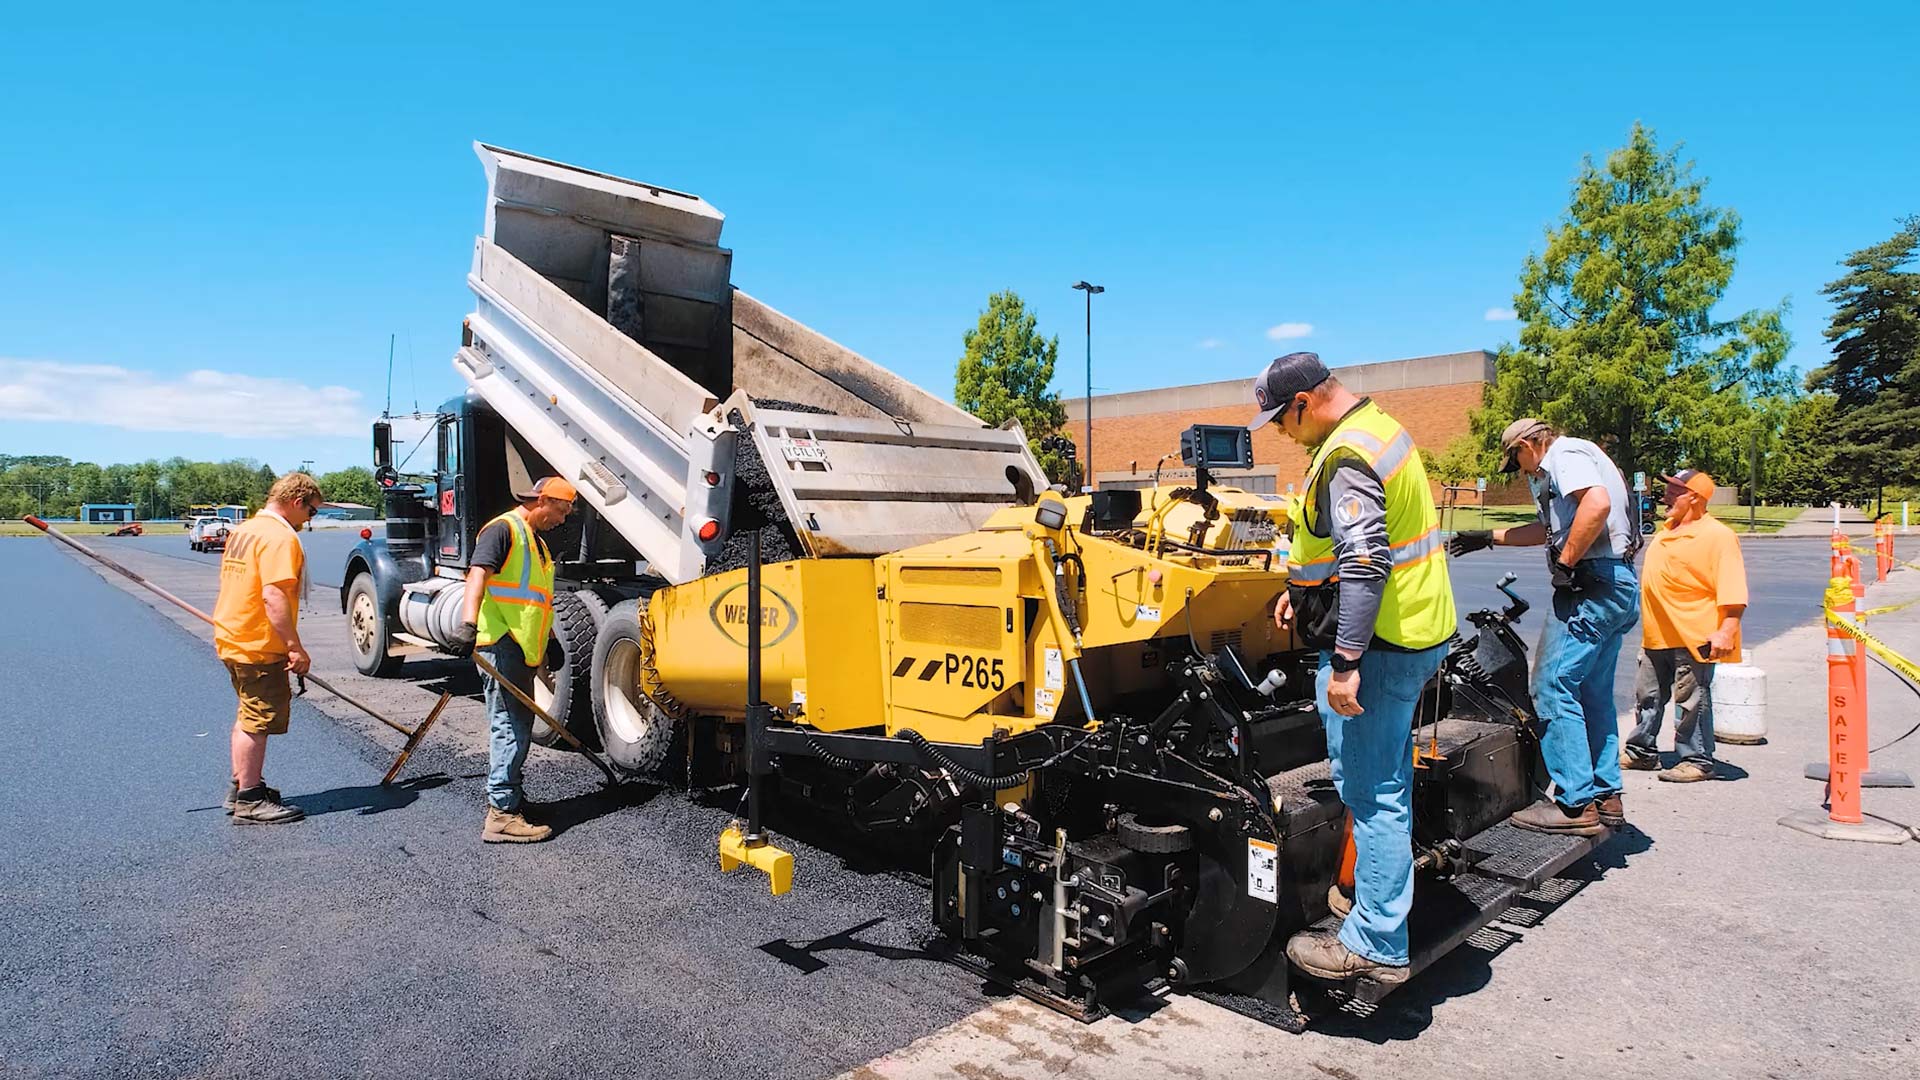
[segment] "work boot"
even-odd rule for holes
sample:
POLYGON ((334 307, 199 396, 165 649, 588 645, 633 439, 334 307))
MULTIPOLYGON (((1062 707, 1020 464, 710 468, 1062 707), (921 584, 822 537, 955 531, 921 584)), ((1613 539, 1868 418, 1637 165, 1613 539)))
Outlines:
POLYGON ((1658 774, 1658 779, 1664 782, 1685 783, 1704 781, 1714 779, 1715 771, 1711 764, 1703 764, 1696 761, 1685 760, 1658 774))
POLYGON ((1603 825, 1612 828, 1624 827, 1625 821, 1622 794, 1617 792, 1599 797, 1594 804, 1599 819, 1603 825))
POLYGON ((1294 935, 1287 943, 1286 954, 1291 963, 1305 973, 1324 980, 1343 982, 1351 978, 1366 977, 1383 984, 1397 985, 1405 982, 1410 972, 1408 965, 1392 966, 1376 962, 1352 952, 1334 934, 1303 932, 1294 935))
POLYGON ((1344 919, 1348 916, 1352 908, 1354 899, 1350 892, 1343 890, 1338 882, 1330 885, 1327 894, 1327 903, 1331 913, 1344 919))
POLYGON ((288 823, 302 820, 305 816, 304 811, 295 805, 281 803, 279 793, 263 785, 257 787, 236 792, 231 818, 233 824, 269 824, 288 823))
POLYGON ((1641 771, 1656 771, 1660 769, 1658 753, 1651 754, 1637 753, 1630 750, 1622 750, 1619 757, 1619 764, 1622 769, 1641 771))
POLYGON ((1596 809, 1591 803, 1576 810, 1570 810, 1549 799, 1543 799, 1511 815, 1510 820, 1518 827, 1536 832, 1588 836, 1599 835, 1604 829, 1596 809))
POLYGON ((522 813, 505 811, 489 805, 487 810, 482 837, 484 843, 533 843, 546 840, 552 836, 551 827, 530 823, 522 813))
MULTIPOLYGON (((234 812, 237 801, 238 789, 237 781, 230 779, 229 786, 223 804, 224 811, 230 815, 234 812)), ((279 802, 281 798, 280 790, 270 787, 264 787, 269 799, 275 802, 279 802)))

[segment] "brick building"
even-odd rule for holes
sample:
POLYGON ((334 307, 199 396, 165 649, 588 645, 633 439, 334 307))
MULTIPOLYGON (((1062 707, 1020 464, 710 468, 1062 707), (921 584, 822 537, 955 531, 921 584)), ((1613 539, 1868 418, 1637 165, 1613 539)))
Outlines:
MULTIPOLYGON (((1097 396, 1092 399, 1094 456, 1088 467, 1097 487, 1144 487, 1152 484, 1155 465, 1162 455, 1171 455, 1160 472, 1162 483, 1191 479, 1192 471, 1179 466, 1179 432, 1193 424, 1246 424, 1255 413, 1251 388, 1254 369, 1244 377, 1218 382, 1097 396)), ((1494 376, 1494 354, 1481 350, 1335 368, 1332 373, 1353 392, 1370 397, 1408 429, 1419 447, 1434 454, 1470 429, 1468 414, 1482 403, 1484 389, 1494 376)), ((1254 468, 1247 473, 1221 473, 1222 482, 1254 492, 1283 492, 1303 479, 1308 459, 1303 449, 1282 434, 1275 423, 1253 433, 1254 468)), ((1074 439, 1085 463, 1086 398, 1066 398, 1067 433, 1074 439)), ((1507 493, 1497 477, 1490 477, 1489 503, 1499 502, 1507 493)))

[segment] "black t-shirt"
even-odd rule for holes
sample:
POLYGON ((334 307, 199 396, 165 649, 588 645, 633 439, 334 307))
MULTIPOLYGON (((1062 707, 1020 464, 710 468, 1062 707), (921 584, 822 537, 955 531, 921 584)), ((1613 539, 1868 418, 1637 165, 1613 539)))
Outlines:
MULTIPOLYGON (((490 572, 498 572, 508 559, 512 544, 512 529, 505 521, 495 520, 483 528, 477 538, 473 557, 470 565, 483 567, 490 572)), ((535 534, 536 555, 547 556, 546 542, 535 534)))
POLYGON ((511 528, 506 522, 496 520, 483 528, 477 538, 471 565, 483 567, 490 572, 496 572, 503 566, 510 554, 512 543, 511 528))

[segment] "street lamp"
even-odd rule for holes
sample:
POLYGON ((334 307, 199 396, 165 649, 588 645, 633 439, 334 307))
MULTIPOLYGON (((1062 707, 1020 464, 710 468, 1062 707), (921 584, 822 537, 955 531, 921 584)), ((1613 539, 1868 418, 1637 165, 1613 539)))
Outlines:
POLYGON ((1091 302, 1093 295, 1105 292, 1105 287, 1081 280, 1071 287, 1086 293, 1086 379, 1087 385, 1085 423, 1085 447, 1082 486, 1082 492, 1091 490, 1093 456, 1092 451, 1092 425, 1091 402, 1093 391, 1091 368, 1091 302))

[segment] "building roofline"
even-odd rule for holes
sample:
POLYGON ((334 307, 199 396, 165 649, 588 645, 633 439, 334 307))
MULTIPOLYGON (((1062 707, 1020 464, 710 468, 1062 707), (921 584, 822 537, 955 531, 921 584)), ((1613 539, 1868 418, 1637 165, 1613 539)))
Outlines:
MULTIPOLYGON (((1332 372, 1351 391, 1364 394, 1468 383, 1489 383, 1494 378, 1494 353, 1485 349, 1332 368, 1332 372)), ((1251 372, 1247 378, 1093 396, 1092 418, 1102 419, 1240 405, 1252 409, 1251 372)), ((1062 396, 1069 422, 1085 422, 1086 398, 1062 396)))

